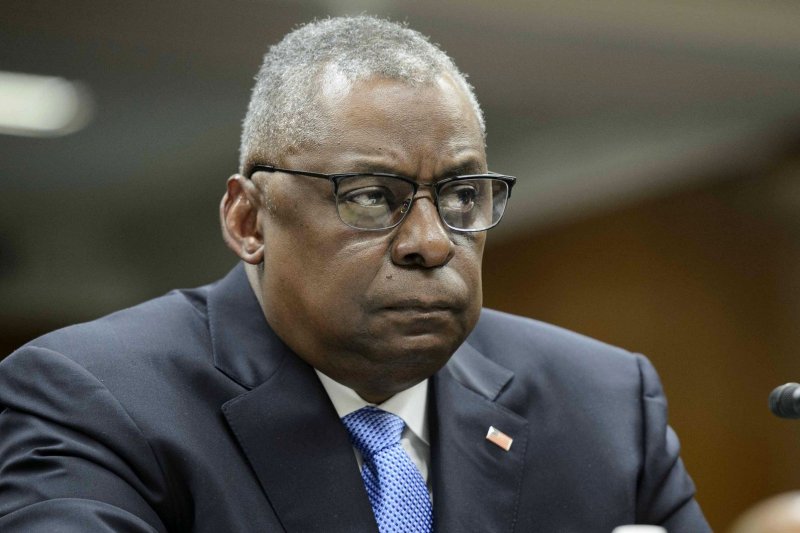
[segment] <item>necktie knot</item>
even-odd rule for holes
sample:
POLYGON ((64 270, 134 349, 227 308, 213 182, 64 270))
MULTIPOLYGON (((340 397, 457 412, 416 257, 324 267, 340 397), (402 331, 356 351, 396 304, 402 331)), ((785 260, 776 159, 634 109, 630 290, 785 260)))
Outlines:
POLYGON ((367 406, 351 413, 342 418, 343 422, 349 433, 353 444, 365 458, 373 456, 384 449, 394 446, 399 443, 405 424, 401 418, 393 414, 375 407, 367 406))

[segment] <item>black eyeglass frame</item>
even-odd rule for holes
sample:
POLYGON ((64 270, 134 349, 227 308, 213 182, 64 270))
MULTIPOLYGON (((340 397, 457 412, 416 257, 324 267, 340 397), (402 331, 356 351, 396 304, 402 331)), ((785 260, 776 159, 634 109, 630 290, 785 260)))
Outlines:
MULTIPOLYGON (((382 231, 396 227, 404 220, 420 187, 429 187, 433 189, 435 202, 438 211, 438 198, 440 189, 449 183, 479 178, 485 179, 490 178, 504 182, 508 189, 506 203, 511 196, 512 189, 516 181, 516 177, 489 172, 483 174, 461 175, 444 178, 432 184, 422 184, 405 176, 380 172, 360 172, 338 173, 329 174, 316 172, 281 168, 269 165, 254 165, 244 177, 251 179, 253 174, 260 171, 272 173, 279 172, 295 175, 299 175, 328 180, 332 183, 334 198, 338 205, 338 192, 339 182, 346 178, 365 176, 373 176, 395 178, 412 185, 413 191, 402 217, 393 225, 383 228, 361 228, 355 227, 340 219, 346 225, 362 231, 382 231)), ((439 212, 441 221, 449 228, 459 232, 476 232, 485 231, 497 225, 502 218, 502 214, 495 223, 486 228, 472 230, 468 229, 455 228, 449 225, 439 212)))

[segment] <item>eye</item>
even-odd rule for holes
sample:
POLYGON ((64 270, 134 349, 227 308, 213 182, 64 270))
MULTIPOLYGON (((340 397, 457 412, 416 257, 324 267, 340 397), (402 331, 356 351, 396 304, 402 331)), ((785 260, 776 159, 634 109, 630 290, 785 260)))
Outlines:
POLYGON ((385 187, 373 186, 371 187, 364 187, 351 190, 342 195, 342 200, 360 207, 384 207, 391 206, 396 204, 393 193, 385 187))
POLYGON ((466 182, 455 184, 447 189, 445 193, 440 198, 440 203, 442 208, 450 210, 465 211, 471 210, 474 206, 479 194, 479 190, 473 183, 466 182))

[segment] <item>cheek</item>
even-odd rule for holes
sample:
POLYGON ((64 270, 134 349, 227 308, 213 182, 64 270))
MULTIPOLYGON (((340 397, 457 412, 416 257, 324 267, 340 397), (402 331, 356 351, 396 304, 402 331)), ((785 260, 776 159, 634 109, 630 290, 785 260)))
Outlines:
POLYGON ((360 301, 364 295, 370 292, 370 288, 376 281, 380 281, 381 273, 390 263, 387 244, 385 237, 377 237, 371 238, 361 233, 354 237, 336 240, 326 244, 324 249, 318 251, 320 256, 327 258, 325 264, 319 266, 329 281, 326 287, 326 291, 336 295, 342 300, 360 301))
POLYGON ((269 276, 280 278, 284 287, 280 292, 310 313, 352 315, 356 312, 362 297, 385 264, 388 255, 385 238, 366 238, 362 232, 356 234, 337 219, 327 226, 299 224, 273 230, 268 240, 265 259, 265 274, 269 284, 269 276))
POLYGON ((472 234, 457 234, 454 240, 457 247, 456 257, 458 261, 458 268, 477 283, 480 290, 480 285, 482 265, 482 260, 485 244, 486 236, 485 232, 472 234))
POLYGON ((459 266, 466 284, 470 293, 470 304, 464 319, 469 323, 468 328, 471 330, 478 318, 483 304, 482 283, 482 258, 484 249, 485 237, 485 233, 468 237, 472 240, 469 245, 463 245, 464 250, 463 261, 459 266))

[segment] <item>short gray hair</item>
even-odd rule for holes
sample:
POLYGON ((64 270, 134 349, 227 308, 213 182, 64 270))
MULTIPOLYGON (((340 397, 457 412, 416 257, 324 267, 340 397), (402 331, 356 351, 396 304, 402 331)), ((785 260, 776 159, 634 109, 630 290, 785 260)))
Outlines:
POLYGON ((431 82, 443 74, 449 74, 468 97, 484 135, 485 129, 484 118, 472 87, 448 55, 418 32, 398 23, 369 16, 327 18, 304 25, 285 36, 283 40, 269 49, 258 74, 244 121, 240 147, 240 171, 244 172, 256 162, 279 164, 278 158, 287 150, 314 143, 315 135, 324 130, 325 122, 316 100, 324 82, 324 71, 331 67, 351 84, 374 77, 383 77, 416 86, 431 82))

